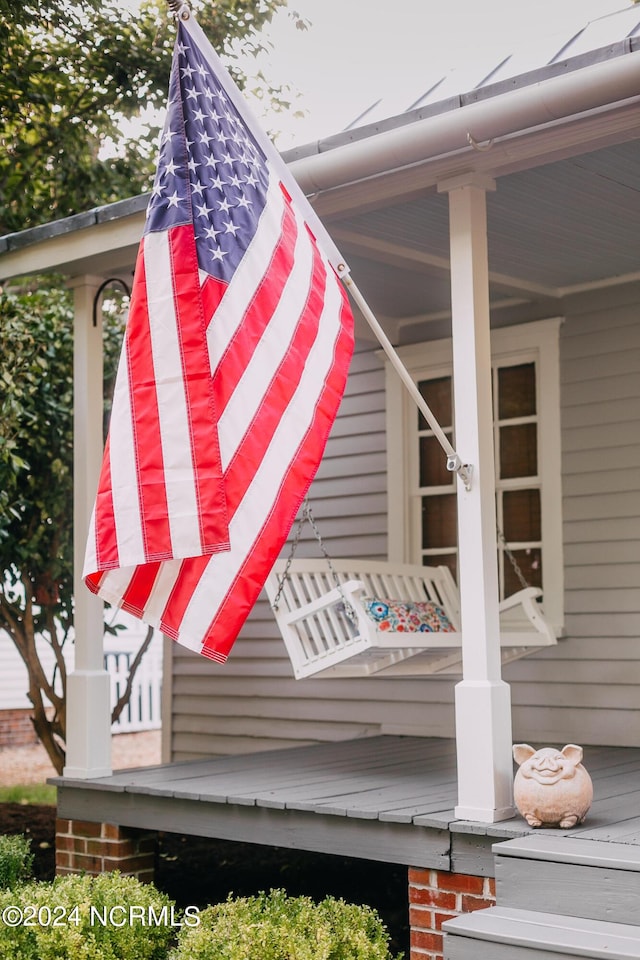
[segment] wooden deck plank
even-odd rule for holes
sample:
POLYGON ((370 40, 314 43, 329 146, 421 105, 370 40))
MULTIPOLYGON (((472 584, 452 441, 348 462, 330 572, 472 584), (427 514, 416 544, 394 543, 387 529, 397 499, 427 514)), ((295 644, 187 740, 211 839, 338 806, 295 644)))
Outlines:
POLYGON ((441 750, 449 750, 448 741, 434 741, 429 748, 426 741, 421 753, 413 738, 381 736, 357 740, 330 742, 301 747, 294 747, 256 753, 156 765, 151 767, 119 771, 100 781, 121 785, 162 783, 172 779, 186 779, 192 776, 202 776, 245 769, 249 770, 264 758, 272 766, 278 765, 294 769, 310 763, 318 766, 356 762, 359 755, 365 763, 374 762, 376 758, 383 760, 386 756, 423 755, 426 761, 441 750))
MULTIPOLYGON (((455 780, 445 780, 434 783, 416 782, 411 783, 404 778, 401 783, 355 792, 338 793, 331 796, 315 798, 315 803, 319 808, 326 810, 332 807, 336 810, 343 810, 349 815, 356 815, 356 811, 381 813, 394 810, 398 811, 408 807, 414 809, 416 814, 450 806, 452 800, 456 800, 455 780), (448 785, 449 789, 442 789, 448 785)), ((297 801, 289 801, 292 803, 297 805, 297 801)))
POLYGON ((395 780, 400 772, 409 770, 424 771, 424 762, 394 756, 375 759, 371 762, 364 759, 353 761, 348 759, 339 764, 282 763, 273 765, 267 762, 258 768, 255 764, 232 771, 223 770, 205 771, 203 775, 174 781, 168 778, 161 783, 137 785, 136 792, 153 793, 172 792, 176 795, 215 799, 226 798, 231 802, 237 798, 252 796, 256 799, 273 799, 295 795, 296 790, 302 790, 306 794, 314 791, 316 784, 324 790, 330 784, 345 786, 358 780, 359 774, 363 784, 379 783, 387 778, 395 780))
POLYGON ((359 745, 361 741, 350 741, 350 747, 339 760, 326 753, 319 757, 315 747, 299 748, 295 751, 277 751, 276 762, 272 762, 273 753, 245 755, 245 762, 231 765, 226 762, 212 768, 207 761, 200 770, 200 775, 173 779, 169 772, 164 779, 131 784, 126 788, 137 793, 156 795, 168 794, 178 797, 253 805, 257 803, 282 807, 300 791, 307 797, 345 789, 362 773, 367 774, 361 781, 366 788, 389 779, 395 783, 401 772, 418 771, 433 776, 436 770, 450 765, 449 746, 424 749, 424 745, 399 738, 390 738, 393 742, 384 744, 384 749, 369 749, 369 756, 359 745))
MULTIPOLYGON (((640 816, 629 815, 625 818, 619 818, 614 822, 582 831, 581 838, 618 843, 626 843, 640 845, 640 816)), ((634 815, 637 811, 637 806, 633 811, 634 815)))
POLYGON ((529 833, 526 837, 502 843, 496 848, 496 852, 502 859, 512 857, 517 859, 540 860, 547 862, 561 862, 629 871, 634 870, 640 873, 640 851, 635 851, 627 846, 613 843, 602 844, 596 841, 571 836, 567 837, 544 834, 536 831, 529 833))
POLYGON ((445 923, 443 929, 447 936, 447 958, 473 958, 477 960, 488 960, 495 957, 557 957, 578 956, 595 960, 628 960, 640 956, 640 931, 638 927, 595 920, 563 917, 552 914, 505 907, 495 907, 460 916, 445 923))
POLYGON ((357 816, 361 814, 366 817, 380 816, 384 813, 395 812, 401 813, 405 809, 414 811, 410 817, 402 817, 396 822, 411 822, 415 816, 447 809, 456 798, 453 793, 427 793, 423 791, 412 798, 408 796, 409 803, 403 806, 403 801, 397 798, 385 802, 365 799, 359 794, 346 799, 341 797, 329 798, 319 798, 304 800, 295 800, 287 803, 287 809, 304 809, 349 816, 357 816))

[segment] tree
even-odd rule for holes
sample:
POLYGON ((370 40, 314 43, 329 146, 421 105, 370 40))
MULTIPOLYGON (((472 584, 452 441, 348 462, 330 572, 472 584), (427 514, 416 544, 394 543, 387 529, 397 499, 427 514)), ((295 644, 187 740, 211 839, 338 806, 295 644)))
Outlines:
MULTIPOLYGON (((62 772, 65 756, 67 679, 64 648, 72 639, 73 615, 73 562, 70 520, 73 508, 73 419, 72 340, 73 310, 68 291, 51 283, 34 290, 0 293, 0 311, 4 336, 0 399, 0 627, 10 635, 27 669, 34 728, 58 773, 62 772), (48 675, 36 644, 38 638, 52 650, 54 667, 48 675)), ((105 364, 108 372, 115 367, 122 328, 120 310, 113 309, 105 314, 105 364)), ((132 662, 128 685, 112 711, 112 722, 118 719, 130 696, 135 672, 154 634, 151 628, 132 662)))
POLYGON ((3 582, 0 586, 0 625, 8 632, 27 667, 34 726, 56 769, 61 772, 64 759, 66 670, 62 652, 72 625, 72 549, 68 531, 72 508, 72 315, 68 298, 62 291, 49 290, 45 293, 0 296, 0 314, 3 326, 3 363, 0 402, 0 564, 3 582), (42 636, 53 650, 55 665, 52 677, 46 675, 36 650, 36 635, 42 636), (53 710, 53 717, 46 716, 49 703, 53 710))
MULTIPOLYGON (((0 42, 3 52, 0 68, 0 235, 100 206, 151 188, 157 128, 138 123, 135 134, 122 134, 123 120, 141 120, 165 105, 174 33, 166 3, 144 0, 138 13, 113 0, 75 5, 59 0, 21 6, 14 0, 0 0, 0 42)), ((198 10, 198 19, 214 45, 233 58, 261 48, 259 30, 286 0, 219 0, 198 10)), ((285 91, 268 89, 281 105, 287 105, 285 91)))
MULTIPOLYGON (((145 108, 158 109, 165 103, 174 33, 165 9, 144 0, 139 14, 129 13, 112 0, 73 6, 62 0, 22 4, 14 0, 0 0, 0 39, 3 49, 0 85, 0 233, 18 230, 129 196, 150 187, 155 156, 155 133, 123 135, 122 120, 140 118, 145 108)), ((39 278, 37 286, 0 291, 0 321, 3 333, 3 360, 0 376, 0 627, 9 634, 27 667, 34 726, 58 773, 64 768, 66 728, 66 669, 63 653, 73 634, 72 570, 72 307, 59 278, 39 278), (51 648, 55 668, 48 676, 38 656, 37 637, 51 648)), ((212 43, 232 57, 260 48, 259 29, 286 0, 220 0, 197 14, 212 43)), ((106 327, 106 381, 119 349, 118 313, 106 327)), ((130 683, 111 715, 116 720, 130 693, 130 683)), ((150 630, 132 666, 132 674, 153 634, 150 630)), ((288 101, 266 86, 282 107, 288 101)))

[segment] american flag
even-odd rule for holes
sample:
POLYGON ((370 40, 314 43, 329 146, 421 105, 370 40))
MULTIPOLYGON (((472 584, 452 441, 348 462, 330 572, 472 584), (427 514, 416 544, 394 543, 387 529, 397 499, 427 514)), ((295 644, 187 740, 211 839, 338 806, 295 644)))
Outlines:
POLYGON ((128 319, 114 395, 109 434, 87 546, 84 574, 89 589, 209 658, 223 662, 261 590, 318 467, 344 388, 353 345, 353 322, 346 295, 334 269, 335 256, 311 210, 277 154, 244 109, 241 98, 192 17, 187 24, 179 21, 171 75, 168 109, 143 239, 139 250, 128 319))

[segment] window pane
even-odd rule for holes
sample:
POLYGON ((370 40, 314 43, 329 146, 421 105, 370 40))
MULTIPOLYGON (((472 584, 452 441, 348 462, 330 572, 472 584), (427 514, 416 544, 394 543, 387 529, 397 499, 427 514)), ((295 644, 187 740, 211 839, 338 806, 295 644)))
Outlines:
POLYGON ((439 566, 448 566, 456 582, 458 578, 457 569, 457 554, 453 553, 448 553, 446 554, 442 554, 423 556, 422 562, 423 566, 430 566, 434 567, 439 566))
POLYGON ((503 495, 503 532, 507 541, 512 542, 541 541, 541 525, 540 492, 536 489, 525 490, 505 491, 503 495))
POLYGON ((512 478, 537 475, 537 425, 532 423, 500 428, 500 477, 505 478, 512 478))
MULTIPOLYGON (((529 549, 512 551, 514 558, 528 586, 542 587, 542 572, 541 551, 538 547, 529 549)), ((504 561, 504 594, 506 598, 523 588, 521 583, 509 558, 505 554, 504 561)))
POLYGON ((420 448, 419 454, 420 460, 420 478, 419 482, 421 487, 444 485, 452 485, 454 474, 446 469, 447 457, 436 437, 429 437, 421 437, 419 442, 420 448))
POLYGON ((530 363, 513 366, 498 368, 498 415, 500 420, 533 415, 536 413, 535 363, 530 363))
POLYGON ((455 547, 457 542, 457 528, 456 524, 457 514, 456 495, 438 495, 424 497, 422 501, 422 549, 455 547))
MULTIPOLYGON (((422 381, 418 383, 418 389, 441 427, 451 427, 453 423, 452 408, 452 377, 445 377, 422 381)), ((429 426, 423 416, 419 412, 419 430, 429 429, 429 426)))

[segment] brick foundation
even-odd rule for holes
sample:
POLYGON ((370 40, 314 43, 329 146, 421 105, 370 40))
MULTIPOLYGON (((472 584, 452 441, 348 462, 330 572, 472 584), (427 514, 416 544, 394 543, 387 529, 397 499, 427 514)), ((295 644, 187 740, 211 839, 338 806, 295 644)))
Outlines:
POLYGON ((411 935, 411 947, 410 960, 443 960, 443 936, 441 929, 444 922, 458 915, 495 906, 495 881, 490 878, 427 869, 409 868, 409 904, 411 935))
POLYGON ((31 708, 24 709, 12 709, 0 710, 0 749, 14 747, 30 746, 37 743, 38 739, 31 721, 31 708))
POLYGON ((157 833, 123 827, 113 824, 58 818, 56 822, 56 874, 81 873, 96 875, 118 869, 122 874, 136 877, 145 882, 153 882, 157 833))

